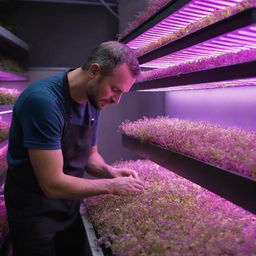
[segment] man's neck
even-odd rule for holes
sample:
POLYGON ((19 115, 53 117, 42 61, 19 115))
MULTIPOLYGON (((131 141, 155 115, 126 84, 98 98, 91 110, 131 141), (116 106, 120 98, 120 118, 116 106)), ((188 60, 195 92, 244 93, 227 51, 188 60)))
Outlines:
POLYGON ((69 85, 70 93, 71 98, 76 102, 80 104, 84 104, 88 102, 88 100, 86 96, 86 87, 88 79, 87 78, 86 71, 82 70, 81 68, 77 68, 77 69, 70 71, 67 75, 69 85))

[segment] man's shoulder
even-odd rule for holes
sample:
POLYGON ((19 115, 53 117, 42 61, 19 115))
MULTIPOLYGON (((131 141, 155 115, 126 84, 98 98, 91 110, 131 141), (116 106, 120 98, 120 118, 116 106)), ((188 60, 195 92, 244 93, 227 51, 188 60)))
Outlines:
POLYGON ((63 101, 62 86, 62 80, 63 74, 61 73, 56 75, 36 81, 29 85, 21 94, 18 99, 16 103, 16 108, 19 108, 25 105, 29 104, 35 104, 35 108, 42 105, 47 108, 53 105, 59 106, 63 101))

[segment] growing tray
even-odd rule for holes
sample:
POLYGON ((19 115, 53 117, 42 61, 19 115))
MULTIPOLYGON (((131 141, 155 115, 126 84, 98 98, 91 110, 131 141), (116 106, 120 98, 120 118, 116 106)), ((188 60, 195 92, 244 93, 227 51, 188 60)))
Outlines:
POLYGON ((122 142, 124 146, 145 158, 151 160, 185 178, 213 192, 243 208, 255 214, 256 214, 256 179, 250 178, 232 171, 226 170, 201 161, 191 157, 181 154, 151 143, 142 142, 138 139, 126 135, 122 135, 122 142))

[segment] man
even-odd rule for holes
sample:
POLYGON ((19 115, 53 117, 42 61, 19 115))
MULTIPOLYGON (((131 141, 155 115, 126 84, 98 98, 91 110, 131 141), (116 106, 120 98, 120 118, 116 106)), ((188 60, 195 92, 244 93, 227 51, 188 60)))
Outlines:
POLYGON ((21 94, 14 107, 9 139, 8 162, 8 170, 5 188, 5 196, 9 223, 14 252, 14 256, 83 255, 84 229, 79 213, 80 199, 90 196, 110 193, 120 195, 124 195, 142 192, 145 186, 134 170, 114 168, 107 164, 99 154, 97 150, 96 139, 99 111, 106 106, 114 103, 118 104, 123 93, 128 92, 134 82, 139 72, 138 61, 130 48, 118 42, 112 41, 103 43, 96 48, 83 66, 33 83, 21 94), (103 179, 92 180, 82 178, 85 171, 103 179))

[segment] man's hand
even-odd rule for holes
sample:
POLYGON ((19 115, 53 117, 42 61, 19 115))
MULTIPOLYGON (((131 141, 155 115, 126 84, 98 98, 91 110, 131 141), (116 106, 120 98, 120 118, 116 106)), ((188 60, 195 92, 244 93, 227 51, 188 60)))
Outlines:
POLYGON ((141 181, 131 176, 127 177, 118 177, 110 180, 110 183, 109 190, 111 194, 120 195, 131 195, 135 194, 142 193, 144 189, 144 183, 141 181))
POLYGON ((131 176, 136 179, 139 180, 140 180, 140 179, 136 171, 131 169, 125 168, 111 168, 109 171, 109 173, 112 178, 123 177, 127 177, 131 176))

